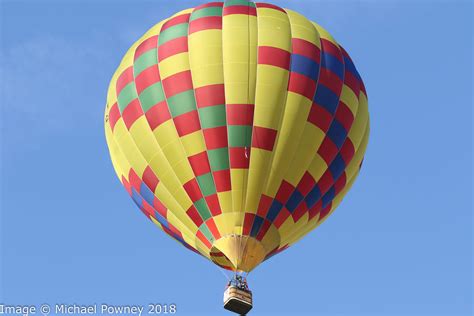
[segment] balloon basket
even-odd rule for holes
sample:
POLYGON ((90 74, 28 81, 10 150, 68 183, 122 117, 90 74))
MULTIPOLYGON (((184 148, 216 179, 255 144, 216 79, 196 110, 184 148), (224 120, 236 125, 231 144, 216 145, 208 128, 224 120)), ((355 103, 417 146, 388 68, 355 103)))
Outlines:
POLYGON ((244 315, 248 313, 252 308, 252 293, 253 292, 241 289, 235 286, 228 286, 224 293, 224 308, 240 315, 244 315))

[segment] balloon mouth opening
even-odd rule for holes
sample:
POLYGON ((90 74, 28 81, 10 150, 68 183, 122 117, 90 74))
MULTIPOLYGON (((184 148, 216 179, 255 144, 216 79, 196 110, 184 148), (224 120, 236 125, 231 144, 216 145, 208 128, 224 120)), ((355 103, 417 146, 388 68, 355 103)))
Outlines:
POLYGON ((267 251, 262 243, 253 237, 249 236, 245 236, 234 234, 224 236, 214 242, 210 252, 210 257, 213 262, 225 269, 238 272, 250 272, 264 260, 267 254, 267 251))

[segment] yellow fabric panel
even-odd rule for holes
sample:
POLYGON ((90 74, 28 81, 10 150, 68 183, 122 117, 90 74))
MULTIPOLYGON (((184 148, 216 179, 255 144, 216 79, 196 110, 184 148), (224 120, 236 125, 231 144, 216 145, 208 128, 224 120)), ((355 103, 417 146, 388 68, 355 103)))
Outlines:
POLYGON ((190 68, 191 68, 193 83, 194 88, 215 84, 224 84, 224 79, 222 65, 223 64, 222 51, 222 30, 205 30, 191 34, 188 39, 190 68))
MULTIPOLYGON (((160 172, 159 166, 164 164, 164 160, 165 161, 161 155, 157 155, 156 157, 151 160, 149 165, 152 170, 157 170, 155 173, 159 179, 161 184, 162 183, 165 185, 169 192, 173 193, 179 189, 182 185, 179 180, 174 174, 173 170, 170 168, 162 169, 160 172)), ((188 203, 186 200, 183 204, 181 201, 178 201, 181 206, 186 210, 191 204, 190 199, 188 203)))
MULTIPOLYGON (((142 175, 147 165, 148 165, 146 161, 143 157, 141 153, 138 149, 130 134, 125 133, 119 138, 114 138, 120 148, 126 157, 130 164, 138 175, 142 175)), ((114 128, 117 129, 118 125, 114 128)))
POLYGON ((362 137, 362 141, 357 149, 353 158, 345 170, 346 173, 346 177, 349 178, 353 176, 359 170, 359 166, 364 156, 365 152, 368 142, 370 130, 370 128, 369 124, 367 124, 364 132, 364 136, 362 137))
POLYGON ((123 163, 122 160, 124 159, 120 152, 120 149, 113 139, 113 136, 111 128, 109 123, 107 119, 104 125, 104 129, 109 152, 114 170, 117 176, 122 183, 122 176, 126 174, 124 170, 130 168, 125 168, 125 169, 122 167, 123 163))
POLYGON ((353 115, 356 115, 359 102, 358 97, 353 91, 352 89, 345 85, 343 85, 342 92, 341 91, 340 101, 341 101, 347 105, 351 111, 353 115))
POLYGON ((185 71, 189 70, 189 66, 188 53, 184 51, 184 53, 177 54, 169 57, 159 62, 160 77, 163 80, 175 74, 185 71))
POLYGON ((310 165, 315 155, 325 136, 324 132, 319 128, 312 124, 307 122, 304 129, 303 133, 301 137, 297 148, 295 152, 291 161, 290 166, 284 179, 285 180, 294 186, 296 186, 310 165))
POLYGON ((284 109, 286 100, 289 72, 287 70, 277 67, 269 65, 258 65, 257 70, 257 82, 254 117, 254 126, 264 127, 277 130, 279 127, 284 109))
POLYGON ((265 235, 262 240, 262 243, 267 251, 268 252, 272 251, 274 248, 281 244, 281 237, 279 232, 274 225, 271 225, 269 229, 265 235))
POLYGON ((134 140, 139 150, 142 154, 146 161, 149 163, 156 154, 156 152, 161 151, 161 150, 153 134, 147 121, 145 116, 141 116, 141 117, 137 119, 131 127, 129 131, 130 134, 134 140))
POLYGON ((164 154, 168 160, 171 164, 173 170, 182 184, 186 183, 194 177, 193 173, 185 154, 181 143, 179 138, 174 140, 170 143, 163 147, 162 148, 164 154))
POLYGON ((188 156, 192 156, 207 150, 206 149, 203 139, 203 136, 201 131, 197 131, 190 134, 181 137, 181 141, 183 145, 187 152, 188 156))
POLYGON ((228 15, 223 17, 223 30, 222 34, 223 52, 223 64, 226 100, 227 104, 244 104, 253 103, 255 98, 256 65, 257 61, 257 21, 256 17, 237 14, 233 15, 228 15))
POLYGON ((223 83, 223 79, 222 64, 212 64, 205 67, 200 67, 192 68, 193 83, 194 89, 208 85, 221 84, 223 83))
POLYGON ((240 216, 238 219, 238 213, 233 212, 229 212, 227 213, 223 213, 219 215, 218 215, 213 218, 216 225, 219 229, 221 236, 224 236, 232 234, 234 229, 234 223, 238 222, 237 221, 237 219, 240 220, 240 216))
POLYGON ((364 134, 368 120, 368 107, 367 100, 364 94, 360 92, 359 97, 359 105, 357 109, 357 113, 354 120, 353 124, 348 134, 348 138, 352 140, 355 149, 357 149, 364 134))
POLYGON ((245 213, 243 212, 234 212, 235 214, 234 224, 233 233, 235 234, 239 234, 239 235, 243 234, 243 226, 245 213))
MULTIPOLYGON (((173 196, 178 203, 178 204, 182 206, 183 210, 188 210, 192 203, 192 202, 186 193, 182 188, 182 184, 177 180, 173 170, 165 172, 160 179, 161 182, 165 183, 168 190, 173 196)), ((151 164, 153 164, 153 160, 152 162, 151 164)))
POLYGON ((325 29, 318 24, 314 22, 312 22, 320 36, 321 39, 325 39, 331 42, 338 47, 340 47, 339 46, 335 39, 325 29))
POLYGON ((360 145, 353 158, 346 168, 345 170, 346 176, 346 182, 349 183, 352 178, 359 172, 359 167, 364 157, 365 152, 368 142, 370 130, 369 125, 367 125, 360 145))
POLYGON ((294 11, 287 9, 285 9, 288 15, 289 20, 291 25, 291 34, 293 38, 297 38, 305 40, 315 45, 321 49, 321 46, 319 34, 314 26, 312 22, 302 15, 294 11))
POLYGON ((242 226, 244 213, 236 212, 227 212, 213 217, 214 222, 219 229, 221 236, 224 236, 234 234, 238 234, 242 232, 242 226))
POLYGON ((256 213, 259 204, 260 198, 264 184, 266 180, 271 164, 272 152, 265 150, 257 148, 252 148, 252 154, 250 157, 250 165, 247 189, 245 212, 256 213))
MULTIPOLYGON (((150 168, 154 171, 155 175, 159 178, 161 182, 163 182, 163 178, 165 174, 172 172, 172 170, 171 166, 164 155, 161 149, 160 147, 160 149, 150 161, 149 164, 150 168)), ((173 185, 173 187, 180 184, 177 177, 175 177, 171 180, 177 183, 175 184, 177 185, 173 185)), ((165 182, 165 185, 167 186, 170 184, 165 182)))
POLYGON ((174 122, 170 119, 160 125, 153 131, 154 135, 160 146, 162 148, 175 140, 179 138, 179 136, 175 127, 174 122))
POLYGON ((323 158, 317 153, 315 153, 315 155, 308 169, 308 171, 313 178, 317 181, 319 180, 324 173, 328 168, 328 166, 323 158))
POLYGON ((287 98, 284 115, 279 131, 278 141, 275 145, 274 153, 275 152, 269 179, 264 190, 266 195, 274 196, 283 178, 285 171, 289 168, 291 161, 288 156, 297 151, 298 143, 297 139, 301 139, 303 132, 304 132, 308 115, 312 102, 312 101, 301 95, 289 91, 287 98))
POLYGON ((232 195, 231 191, 228 191, 224 192, 217 192, 218 197, 222 212, 225 213, 232 212, 232 195))
POLYGON ((122 118, 120 118, 116 123, 114 129, 112 133, 114 137, 114 138, 118 139, 122 137, 123 135, 128 134, 128 131, 124 122, 122 118))
POLYGON ((189 161, 186 159, 184 159, 173 165, 174 172, 175 170, 176 175, 183 185, 188 182, 195 177, 194 176, 194 175, 191 168, 190 167, 189 161))
POLYGON ((277 10, 266 8, 257 8, 258 34, 258 46, 268 46, 280 48, 284 50, 291 51, 291 31, 287 14, 277 10))
POLYGON ((248 169, 230 169, 231 183, 232 189, 231 191, 232 195, 232 199, 233 211, 239 212, 243 212, 244 203, 246 186, 247 182, 248 173, 248 169))
POLYGON ((162 148, 163 152, 167 158, 171 163, 171 167, 175 167, 177 162, 181 161, 186 157, 180 141, 179 139, 174 139, 174 140, 162 148))

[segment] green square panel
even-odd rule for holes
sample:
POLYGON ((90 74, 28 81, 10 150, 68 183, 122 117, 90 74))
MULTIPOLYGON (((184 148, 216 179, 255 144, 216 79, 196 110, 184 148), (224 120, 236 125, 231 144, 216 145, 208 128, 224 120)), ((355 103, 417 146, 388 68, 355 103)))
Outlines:
POLYGON ((153 65, 157 65, 158 62, 157 57, 157 49, 152 49, 144 53, 134 61, 133 66, 134 76, 135 78, 144 70, 148 68, 153 65))
POLYGON ((212 216, 205 200, 202 198, 194 203, 194 205, 198 211, 198 212, 201 216, 201 218, 205 221, 211 217, 212 216))
POLYGON ((251 143, 252 133, 252 126, 244 125, 229 125, 228 127, 229 147, 250 147, 251 143))
POLYGON ((216 191, 212 175, 211 173, 206 173, 206 174, 196 177, 200 188, 202 193, 204 196, 208 196, 216 193, 216 191))
POLYGON ((171 97, 167 99, 168 104, 172 117, 176 117, 180 115, 191 111, 196 109, 195 99, 194 94, 194 90, 188 90, 183 92, 182 92, 171 97))
POLYGON ((159 45, 162 45, 167 42, 173 39, 186 36, 188 35, 188 23, 180 23, 182 24, 175 25, 170 27, 163 31, 159 34, 159 45))
POLYGON ((252 1, 242 0, 228 0, 225 2, 225 6, 227 7, 230 6, 234 6, 239 5, 246 6, 255 7, 255 5, 252 1))
POLYGON ((222 147, 224 148, 220 148, 207 151, 210 163, 211 169, 213 171, 225 170, 229 169, 229 159, 228 148, 226 147, 222 147))
POLYGON ((165 99, 163 91, 161 82, 158 82, 151 85, 144 90, 142 92, 139 96, 140 101, 143 111, 146 112, 153 106, 162 101, 165 99))
POLYGON ((214 237, 209 229, 206 224, 202 224, 199 229, 204 235, 211 243, 215 240, 214 237))
POLYGON ((226 112, 225 105, 215 105, 217 106, 212 106, 201 108, 199 110, 199 116, 202 128, 204 129, 207 128, 217 127, 226 125, 226 112))
POLYGON ((118 97, 118 106, 120 110, 120 113, 122 113, 129 103, 138 97, 137 94, 135 85, 133 81, 129 83, 121 90, 121 91, 118 97))
POLYGON ((214 7, 208 7, 194 11, 191 16, 190 21, 192 21, 203 17, 218 16, 222 16, 223 9, 221 8, 223 7, 212 6, 214 7))

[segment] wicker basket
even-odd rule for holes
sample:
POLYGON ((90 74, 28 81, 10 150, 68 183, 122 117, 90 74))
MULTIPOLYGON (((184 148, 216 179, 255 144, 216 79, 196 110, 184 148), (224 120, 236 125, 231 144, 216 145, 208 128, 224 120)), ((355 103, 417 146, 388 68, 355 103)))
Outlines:
POLYGON ((250 291, 246 291, 238 288, 234 286, 229 286, 224 293, 224 308, 230 311, 234 312, 238 314, 243 315, 247 314, 252 308, 252 294, 250 291))

